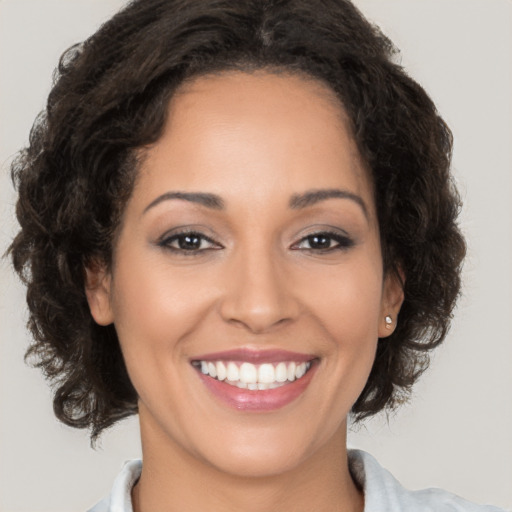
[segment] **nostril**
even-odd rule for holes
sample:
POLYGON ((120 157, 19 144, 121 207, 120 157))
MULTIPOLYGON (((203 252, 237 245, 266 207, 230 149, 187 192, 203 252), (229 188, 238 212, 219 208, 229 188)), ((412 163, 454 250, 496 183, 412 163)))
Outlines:
POLYGON ((294 315, 289 308, 279 304, 256 307, 243 301, 238 301, 231 304, 224 302, 222 309, 222 315, 225 321, 236 326, 243 327, 254 333, 265 332, 271 329, 293 321, 294 315))

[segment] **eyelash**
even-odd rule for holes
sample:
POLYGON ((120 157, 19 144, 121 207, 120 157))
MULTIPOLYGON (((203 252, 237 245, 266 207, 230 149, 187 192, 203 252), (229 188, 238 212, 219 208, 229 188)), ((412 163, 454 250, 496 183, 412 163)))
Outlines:
POLYGON ((184 231, 173 234, 169 236, 164 236, 158 245, 172 252, 186 256, 196 256, 205 251, 206 250, 217 250, 223 248, 222 246, 209 237, 200 232, 184 230, 184 231), (170 246, 173 242, 185 239, 187 237, 200 239, 199 240, 200 245, 204 241, 217 246, 216 248, 198 249, 186 249, 170 246))
MULTIPOLYGON (((200 232, 192 231, 182 231, 163 238, 158 244, 159 246, 177 254, 185 256, 197 256, 206 251, 222 249, 223 247, 212 239, 200 232), (198 239, 200 245, 205 241, 218 247, 188 249, 174 247, 170 244, 183 240, 188 237, 198 239)), ((348 249, 354 245, 354 241, 349 237, 336 232, 328 231, 319 231, 308 235, 302 238, 290 248, 293 250, 302 250, 298 247, 307 240, 311 244, 313 238, 323 238, 333 240, 338 244, 334 246, 325 248, 305 248, 304 251, 320 254, 330 253, 334 251, 344 250, 348 249)))
POLYGON ((354 245, 354 241, 349 237, 347 235, 343 235, 337 232, 329 231, 321 231, 312 233, 304 237, 297 243, 291 248, 295 250, 301 250, 293 248, 297 246, 304 242, 309 240, 311 244, 311 239, 321 237, 333 240, 338 244, 334 246, 326 248, 321 248, 313 249, 315 248, 303 249, 310 252, 321 253, 329 253, 335 251, 344 250, 348 249, 354 245))

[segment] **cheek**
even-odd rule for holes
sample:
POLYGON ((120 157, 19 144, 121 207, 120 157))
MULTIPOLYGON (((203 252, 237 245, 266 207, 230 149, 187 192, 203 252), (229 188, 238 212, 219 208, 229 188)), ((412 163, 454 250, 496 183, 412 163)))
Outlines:
POLYGON ((145 372, 150 364, 157 365, 186 358, 187 336, 201 321, 210 302, 208 295, 208 287, 198 289, 197 277, 188 269, 171 269, 160 261, 156 261, 151 255, 142 257, 137 254, 125 251, 122 258, 116 264, 112 306, 115 320, 115 325, 129 372, 131 367, 141 373, 145 372))
MULTIPOLYGON (((381 308, 382 284, 382 273, 380 263, 370 256, 365 259, 361 258, 354 258, 355 261, 335 266, 327 272, 319 272, 309 279, 309 293, 302 293, 303 296, 308 296, 308 308, 315 312, 317 316, 327 329, 334 334, 340 343, 348 345, 351 341, 358 342, 377 335, 381 308)), ((308 283, 303 283, 304 291, 308 283)))
POLYGON ((332 386, 337 388, 336 393, 345 400, 355 401, 365 385, 373 364, 377 345, 381 313, 382 277, 380 266, 369 259, 366 265, 363 259, 359 265, 340 266, 332 270, 330 275, 318 276, 308 300, 308 309, 313 313, 316 323, 322 326, 324 333, 323 353, 327 372, 331 377, 332 386))
POLYGON ((119 261, 116 271, 117 282, 114 288, 113 303, 115 325, 128 373, 141 401, 152 414, 159 411, 157 415, 159 424, 171 425, 174 433, 180 421, 180 412, 189 410, 181 397, 190 396, 187 382, 191 368, 188 362, 193 339, 198 326, 207 314, 208 304, 212 302, 203 289, 197 290, 198 282, 186 270, 173 272, 166 266, 157 263, 140 265, 126 256, 125 261, 119 261))

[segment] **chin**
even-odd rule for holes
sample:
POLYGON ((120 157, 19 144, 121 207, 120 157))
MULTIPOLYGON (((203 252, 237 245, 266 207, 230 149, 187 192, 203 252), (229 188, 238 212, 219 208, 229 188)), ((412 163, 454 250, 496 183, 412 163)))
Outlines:
POLYGON ((272 477, 291 472, 302 466, 305 462, 318 454, 322 456, 325 450, 332 450, 335 445, 344 447, 345 437, 344 424, 334 427, 332 431, 314 432, 305 425, 301 428, 297 424, 281 429, 277 428, 232 429, 225 438, 218 438, 214 445, 208 444, 208 449, 202 452, 208 463, 224 473, 244 478, 257 478, 272 477))
POLYGON ((259 444, 255 446, 232 446, 224 449, 222 454, 216 457, 212 457, 211 464, 215 466, 218 470, 236 477, 247 478, 257 478, 274 477, 292 471, 301 465, 306 455, 296 448, 288 450, 283 450, 283 446, 263 446, 259 444))

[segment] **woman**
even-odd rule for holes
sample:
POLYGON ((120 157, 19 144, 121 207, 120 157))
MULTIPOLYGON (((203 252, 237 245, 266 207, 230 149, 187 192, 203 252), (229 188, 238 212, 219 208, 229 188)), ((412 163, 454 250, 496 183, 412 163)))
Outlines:
POLYGON ((443 341, 458 291, 464 244, 455 223, 459 202, 448 173, 452 137, 425 93, 390 60, 392 45, 345 2, 135 2, 62 60, 61 76, 50 95, 47 114, 33 132, 30 148, 13 165, 19 191, 18 216, 22 229, 11 247, 15 267, 27 281, 35 355, 48 376, 58 382, 54 405, 58 417, 69 425, 91 428, 93 438, 121 418, 139 412, 145 465, 128 465, 109 499, 94 510, 194 510, 199 509, 388 510, 396 500, 407 510, 441 510, 445 501, 463 511, 480 509, 446 493, 410 494, 400 488, 368 455, 346 451, 346 417, 351 412, 359 420, 400 403, 427 364, 425 352, 443 341))

